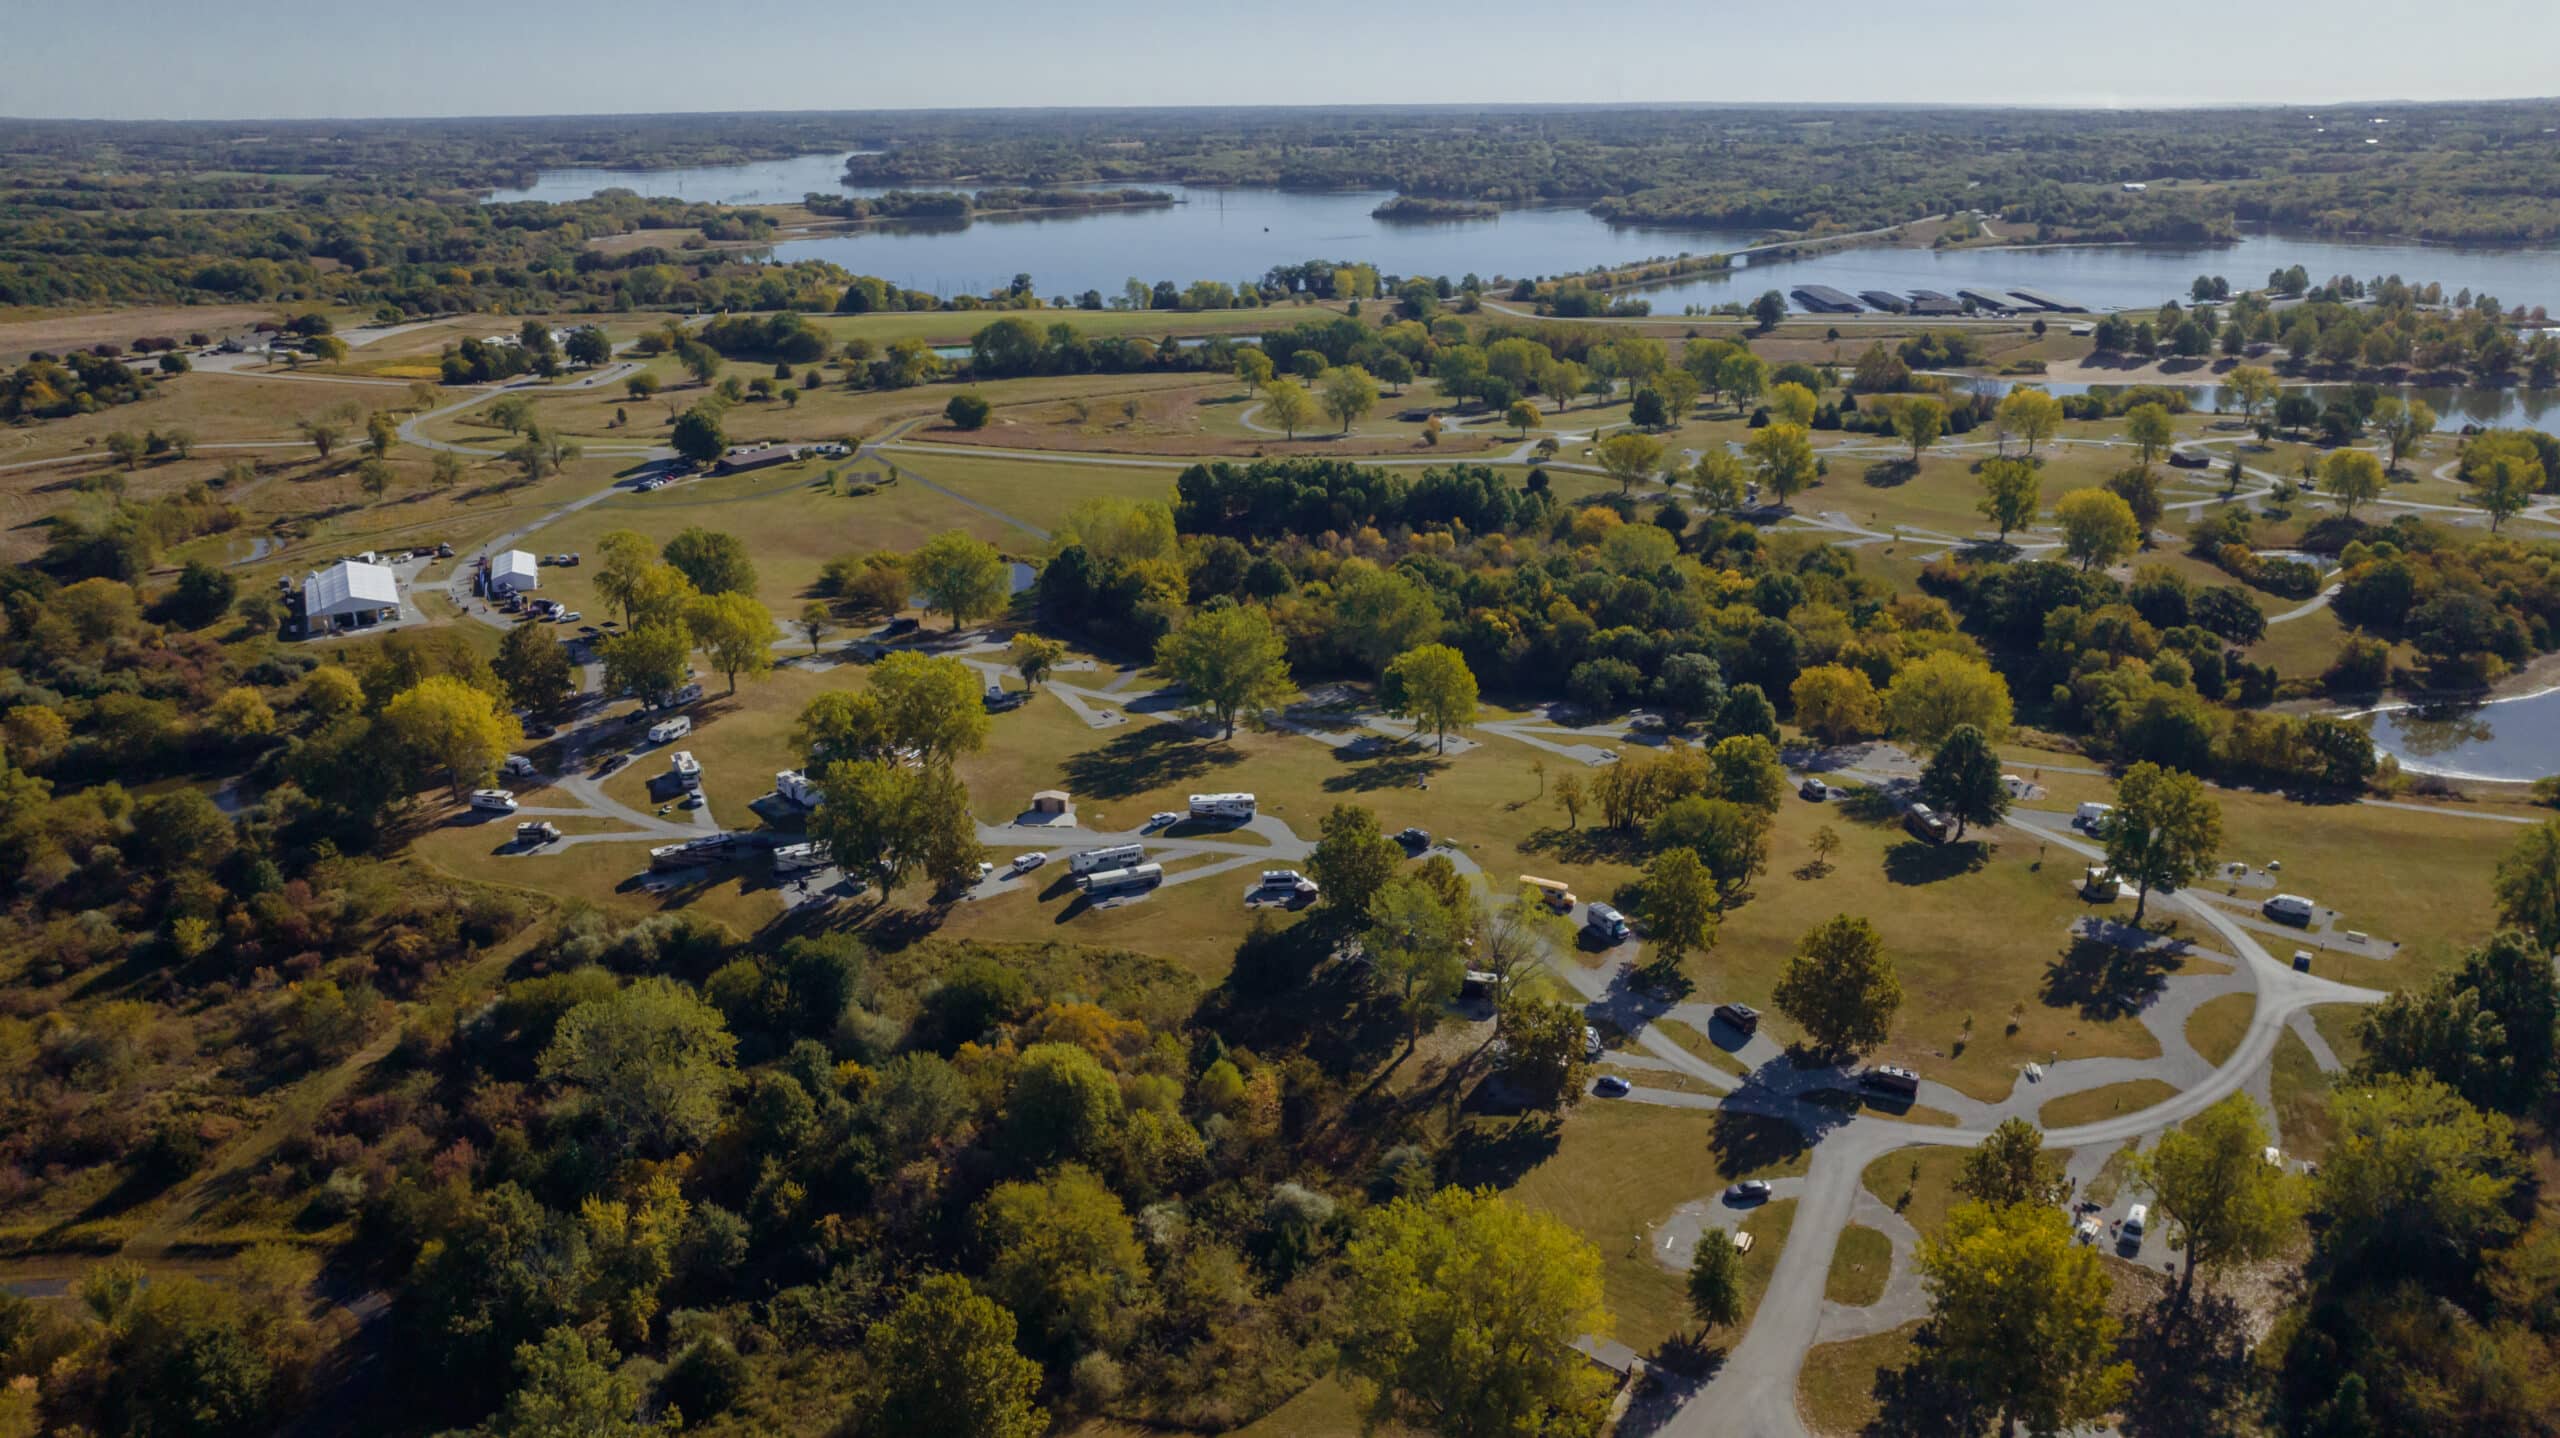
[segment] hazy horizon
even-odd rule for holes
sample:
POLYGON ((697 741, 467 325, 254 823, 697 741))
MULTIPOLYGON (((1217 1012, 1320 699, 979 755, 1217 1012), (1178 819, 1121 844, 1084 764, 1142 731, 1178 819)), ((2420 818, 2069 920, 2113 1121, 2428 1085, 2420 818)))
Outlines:
POLYGON ((1146 0, 1092 0, 1067 18, 1023 0, 986 0, 965 13, 870 13, 821 0, 773 0, 733 26, 703 33, 699 8, 673 0, 576 0, 540 9, 492 0, 447 0, 424 27, 413 12, 375 12, 306 0, 210 7, 183 0, 140 0, 112 11, 59 6, 13 17, 8 119, 302 121, 934 110, 1243 107, 1825 105, 2107 110, 2415 104, 2549 98, 2556 88, 2547 56, 2560 46, 2560 6, 2457 0, 2429 12, 2430 46, 2376 43, 2406 12, 2369 0, 2261 0, 2238 25, 2226 0, 2162 0, 2136 19, 2064 5, 1988 0, 1960 16, 1931 15, 1876 0, 1847 0, 1813 18, 1768 8, 1639 0, 1572 14, 1518 0, 1383 9, 1357 0, 1307 0, 1288 12, 1146 0))

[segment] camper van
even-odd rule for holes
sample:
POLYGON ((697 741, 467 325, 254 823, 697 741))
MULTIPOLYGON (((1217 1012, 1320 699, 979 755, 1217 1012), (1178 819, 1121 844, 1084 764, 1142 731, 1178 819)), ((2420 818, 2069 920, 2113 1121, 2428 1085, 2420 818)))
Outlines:
POLYGON ((1254 818, 1256 813, 1256 796, 1249 793, 1230 793, 1224 794, 1192 795, 1189 799, 1189 811, 1192 819, 1240 822, 1254 818))
POLYGON ((671 766, 673 775, 682 786, 689 790, 699 790, 701 782, 701 766, 690 751, 676 751, 672 757, 671 766))
POLYGON ((2265 901, 2262 910, 2267 917, 2281 923, 2308 927, 2316 916, 2316 906, 2308 898, 2290 894, 2279 894, 2265 901))
POLYGON ((497 812, 513 811, 519 806, 514 792, 504 789, 491 788, 475 790, 470 797, 469 804, 472 809, 497 812))
POLYGON ((1610 905, 1594 902, 1587 911, 1584 930, 1601 943, 1611 945, 1623 942, 1631 936, 1631 928, 1623 914, 1610 905))
POLYGON ((1069 856, 1070 873, 1078 876, 1130 867, 1144 861, 1144 846, 1135 843, 1080 851, 1069 856))
POLYGON ((507 755, 501 766, 501 772, 510 777, 533 777, 537 772, 536 767, 530 759, 521 755, 507 755))
POLYGON ((2079 805, 2072 820, 2073 826, 2095 835, 2113 810, 2113 805, 2095 802, 2084 802, 2079 805))
POLYGON ((653 744, 663 744, 688 735, 692 729, 691 719, 687 716, 678 716, 653 725, 647 730, 648 741, 653 744))
POLYGON ((1143 863, 1128 867, 1091 872, 1078 881, 1087 897, 1098 898, 1143 892, 1155 888, 1163 881, 1162 867, 1155 863, 1143 863))

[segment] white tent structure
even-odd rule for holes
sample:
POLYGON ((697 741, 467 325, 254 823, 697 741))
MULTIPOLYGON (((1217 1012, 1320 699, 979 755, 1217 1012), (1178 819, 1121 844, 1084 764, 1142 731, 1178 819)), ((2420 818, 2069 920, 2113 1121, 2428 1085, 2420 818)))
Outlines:
POLYGON ((320 633, 374 624, 398 616, 399 602, 396 579, 392 570, 382 565, 343 559, 325 569, 311 572, 303 585, 303 624, 305 633, 320 633))
POLYGON ((538 564, 534 555, 524 550, 509 550, 497 557, 492 563, 489 580, 489 589, 492 594, 510 590, 529 590, 538 586, 538 564))

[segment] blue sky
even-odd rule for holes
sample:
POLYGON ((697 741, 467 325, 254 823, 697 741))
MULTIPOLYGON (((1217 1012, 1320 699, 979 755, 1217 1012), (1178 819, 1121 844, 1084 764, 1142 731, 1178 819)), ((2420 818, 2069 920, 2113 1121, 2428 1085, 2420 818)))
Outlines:
POLYGON ((1215 0, 975 0, 960 4, 832 0, 430 0, 405 5, 323 0, 112 0, 79 4, 12 4, 0 37, 0 115, 72 118, 282 118, 1066 105, 1808 101, 2143 105, 2508 97, 2560 92, 2560 5, 2550 0, 2442 0, 2418 17, 2396 0, 2159 0, 2136 6, 1985 0, 1938 8, 1895 0, 1626 0, 1603 4, 1312 0, 1242 5, 1215 0))

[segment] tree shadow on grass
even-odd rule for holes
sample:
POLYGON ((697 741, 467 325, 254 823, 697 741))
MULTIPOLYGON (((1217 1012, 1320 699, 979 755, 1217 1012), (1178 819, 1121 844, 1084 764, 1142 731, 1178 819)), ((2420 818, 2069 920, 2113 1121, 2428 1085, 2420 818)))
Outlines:
POLYGON ((2181 964, 2180 946, 2159 944, 2132 948, 2083 937, 2076 939, 2048 968, 2042 988, 2042 1000, 2049 1005, 2076 1009, 2083 1018, 2099 1021, 2132 1016, 2148 1006, 2161 992, 2167 976, 2181 964))
POLYGON ((2121 1351, 2133 1363, 2136 1379, 2123 1410, 2121 1430, 2128 1438, 2244 1431, 2265 1398, 2264 1373, 2253 1360, 2246 1313, 2228 1296, 2198 1293, 2181 1316, 2164 1300, 2140 1314, 2128 1328, 2121 1351))
POLYGON ((1871 826, 1891 825, 1899 822, 1901 806, 1891 786, 1859 785, 1843 787, 1836 791, 1834 809, 1850 821, 1871 826))
POLYGON ((1447 1162, 1451 1183, 1470 1187, 1484 1185, 1506 1190, 1552 1157, 1559 1149, 1562 1123, 1554 1114, 1528 1115, 1514 1122, 1470 1124, 1460 1130, 1451 1145, 1447 1162))
POLYGON ((1427 753, 1409 751, 1392 753, 1380 757, 1344 758, 1351 767, 1325 778, 1322 785, 1328 792, 1366 792, 1385 789, 1412 788, 1424 784, 1446 767, 1446 761, 1427 753))
POLYGON ((1863 482, 1869 487, 1880 488, 1898 487, 1916 477, 1919 472, 1919 464, 1907 458, 1876 461, 1866 467, 1862 475, 1863 482))
POLYGON ((1551 856, 1569 863, 1636 862, 1642 858, 1646 846, 1639 831, 1628 829, 1622 830, 1591 826, 1570 828, 1547 827, 1534 832, 1521 845, 1522 853, 1551 856))
POLYGON ((1930 1328, 1924 1325, 1914 1339, 1915 1358, 1901 1369, 1878 1372, 1872 1390, 1880 1411, 1878 1417, 1861 1431, 1870 1438, 1972 1438, 1988 1430, 1991 1415, 1950 1370, 1930 1328))
POLYGON ((1932 845, 1914 840, 1895 844, 1886 851, 1884 866, 1885 877, 1892 883, 1913 886, 1939 882, 1979 870, 1987 863, 1987 848, 1982 842, 1971 840, 1932 845))
POLYGON ((1077 795, 1101 801, 1126 798, 1165 786, 1185 783, 1217 768, 1236 763, 1241 756, 1228 746, 1195 737, 1170 725, 1150 725, 1125 731, 1102 746, 1070 756, 1062 766, 1069 785, 1077 795))
MULTIPOLYGON (((1787 1164, 1807 1154, 1816 1140, 1795 1122, 1734 1107, 1717 1108, 1710 1125, 1709 1148, 1719 1172, 1734 1177, 1787 1164)), ((1742 1088, 1735 1091, 1737 1095, 1749 1092, 1753 1086, 1748 1080, 1742 1088)))

